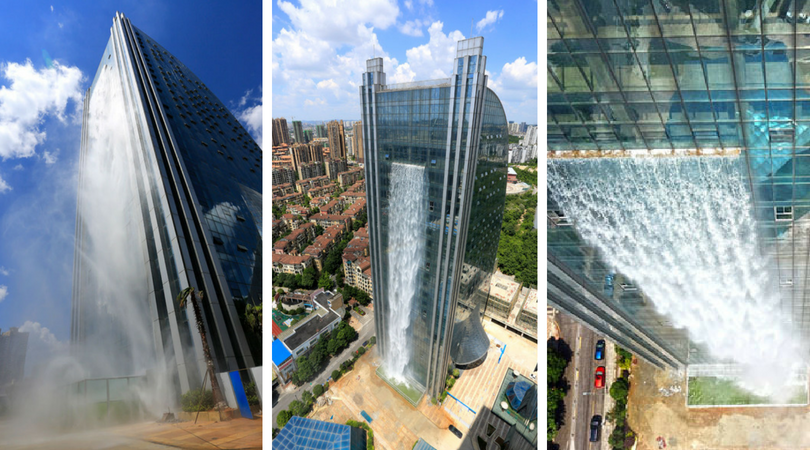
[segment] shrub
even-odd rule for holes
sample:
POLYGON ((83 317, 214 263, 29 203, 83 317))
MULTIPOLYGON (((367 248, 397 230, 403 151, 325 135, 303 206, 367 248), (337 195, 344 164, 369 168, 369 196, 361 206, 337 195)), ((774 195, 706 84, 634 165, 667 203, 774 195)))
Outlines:
POLYGON ((260 401, 256 387, 255 382, 251 382, 244 386, 245 391, 249 405, 259 405, 260 401))
POLYGON ((376 336, 372 336, 369 340, 369 344, 372 345, 376 344, 376 336))
POLYGON ((456 379, 459 378, 460 374, 460 371, 457 369, 453 369, 453 373, 452 374, 456 379))
POLYGON ((208 390, 201 394, 200 391, 195 389, 187 392, 181 396, 181 406, 183 411, 187 412, 206 411, 212 409, 214 405, 212 390, 208 390))
POLYGON ((363 355, 365 352, 366 351, 364 347, 360 347, 358 351, 360 355, 363 355))
POLYGON ((331 376, 333 380, 337 380, 340 378, 341 374, 342 373, 338 370, 333 370, 333 373, 332 371, 331 376))
POLYGON ((279 428, 283 428, 291 418, 292 417, 292 413, 291 412, 286 410, 281 410, 283 411, 280 411, 277 417, 277 424, 279 428))
POLYGON ((313 393, 316 398, 320 396, 324 393, 324 388, 321 384, 314 386, 313 391, 313 393))

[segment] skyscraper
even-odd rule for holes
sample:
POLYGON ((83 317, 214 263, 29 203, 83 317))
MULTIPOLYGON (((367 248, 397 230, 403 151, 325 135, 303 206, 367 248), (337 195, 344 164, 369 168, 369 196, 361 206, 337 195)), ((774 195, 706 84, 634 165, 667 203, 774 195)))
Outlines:
POLYGON ((360 163, 363 163, 363 128, 362 121, 358 121, 353 123, 353 133, 352 138, 354 151, 356 160, 360 163))
MULTIPOLYGON (((633 189, 644 189, 646 199, 659 189, 650 176, 670 182, 668 193, 644 204, 647 212, 676 198, 682 206, 665 215, 672 236, 679 232, 674 220, 698 198, 677 188, 686 184, 705 192, 738 192, 729 202, 718 202, 689 220, 689 249, 703 248, 697 255, 716 259, 709 270, 690 275, 710 274, 705 286, 717 293, 711 300, 726 301, 730 297, 746 298, 752 289, 763 289, 754 305, 773 300, 778 314, 768 320, 777 326, 789 325, 805 343, 810 337, 810 304, 808 300, 807 259, 798 257, 810 247, 806 232, 810 171, 810 104, 805 97, 810 69, 804 62, 801 38, 807 30, 808 6, 790 2, 747 6, 734 2, 685 2, 677 6, 664 2, 599 4, 601 9, 586 10, 581 2, 548 2, 548 126, 549 174, 558 174, 558 190, 548 197, 548 301, 656 365, 678 367, 717 360, 709 354, 689 336, 689 308, 702 309, 715 330, 747 314, 740 307, 731 312, 702 300, 703 290, 674 302, 678 309, 666 307, 666 296, 650 295, 661 286, 681 289, 697 279, 688 275, 677 284, 675 270, 660 273, 658 282, 638 285, 616 267, 617 255, 604 251, 603 241, 583 238, 585 216, 575 217, 560 204, 566 184, 580 187, 585 162, 577 157, 588 156, 592 187, 598 177, 633 181, 633 189), (743 231, 757 245, 750 258, 737 254, 730 271, 719 243, 738 236, 730 225, 750 217, 752 225, 743 231), (724 204, 735 204, 733 217, 710 249, 700 239, 722 211, 724 204), (763 264, 747 279, 728 285, 735 275, 747 270, 749 264, 763 264), (607 158, 632 155, 670 155, 666 158, 607 158)), ((614 183, 612 191, 615 198, 625 198, 614 183)), ((760 326, 740 330, 743 336, 760 326)), ((674 269, 689 270, 686 263, 674 269)), ((658 255, 658 260, 678 254, 658 255)), ((627 248, 644 248, 636 243, 627 248)))
POLYGON ((325 138, 327 137, 326 128, 323 124, 318 124, 320 125, 316 125, 317 137, 320 138, 325 138))
POLYGON ((17 328, 12 328, 4 333, 0 329, 0 388, 13 383, 20 383, 23 379, 29 332, 19 332, 17 328))
POLYGON ((111 34, 93 83, 86 93, 82 131, 76 229, 71 340, 73 349, 85 362, 90 377, 123 376, 154 370, 165 375, 178 393, 199 387, 207 367, 191 306, 180 308, 174 298, 188 285, 204 292, 200 307, 216 372, 249 368, 261 363, 261 340, 246 331, 240 313, 247 303, 260 304, 262 283, 261 262, 262 150, 223 104, 187 67, 118 12, 114 17, 111 34))
POLYGON ((295 143, 299 143, 301 144, 306 143, 305 140, 301 121, 293 121, 293 127, 295 143))
POLYGON ((329 147, 330 149, 330 155, 332 159, 346 159, 346 151, 344 129, 342 120, 340 121, 330 121, 327 125, 329 147))
POLYGON ((286 119, 284 118, 277 118, 273 120, 273 128, 272 132, 273 146, 278 146, 284 143, 290 144, 290 137, 286 119))
POLYGON ((483 37, 459 41, 450 78, 418 83, 387 84, 382 58, 368 59, 361 89, 362 121, 366 183, 377 333, 386 373, 393 378, 403 379, 431 396, 438 396, 444 387, 449 362, 465 367, 480 364, 485 358, 489 343, 481 323, 495 262, 504 206, 507 170, 506 163, 508 141, 506 117, 500 100, 486 85, 483 37))

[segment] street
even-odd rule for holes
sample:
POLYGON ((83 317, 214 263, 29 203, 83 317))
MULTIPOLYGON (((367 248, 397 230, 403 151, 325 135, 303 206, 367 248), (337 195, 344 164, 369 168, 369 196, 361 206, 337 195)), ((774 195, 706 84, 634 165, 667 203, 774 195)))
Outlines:
MULTIPOLYGON (((367 340, 375 335, 376 327, 373 318, 373 313, 367 310, 367 314, 363 319, 363 326, 358 333, 358 339, 351 344, 339 354, 332 357, 328 364, 314 380, 294 389, 286 390, 282 387, 279 388, 281 394, 278 398, 278 402, 272 407, 272 426, 277 427, 276 419, 279 411, 288 409, 291 402, 296 399, 301 400, 301 394, 305 389, 311 392, 315 384, 323 384, 331 375, 332 371, 339 368, 341 363, 350 358, 353 353, 367 340)), ((353 316, 357 313, 352 312, 353 316)))
POLYGON ((600 449, 603 442, 606 448, 607 437, 604 432, 605 412, 605 398, 612 380, 610 375, 606 370, 604 388, 595 388, 594 384, 596 367, 606 366, 607 350, 604 359, 598 362, 593 358, 596 343, 601 337, 566 314, 560 313, 558 317, 562 339, 570 346, 573 353, 572 359, 566 369, 565 376, 571 387, 565 398, 565 421, 556 438, 561 450, 600 449), (599 442, 590 444, 590 420, 595 415, 601 415, 603 423, 599 442))

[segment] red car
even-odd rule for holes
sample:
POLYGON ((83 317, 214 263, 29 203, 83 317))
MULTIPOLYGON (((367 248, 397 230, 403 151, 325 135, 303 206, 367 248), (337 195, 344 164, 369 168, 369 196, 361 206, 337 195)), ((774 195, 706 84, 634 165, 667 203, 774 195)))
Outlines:
POLYGON ((600 366, 596 369, 595 378, 595 383, 594 381, 595 388, 604 388, 605 384, 605 368, 604 366, 600 366))

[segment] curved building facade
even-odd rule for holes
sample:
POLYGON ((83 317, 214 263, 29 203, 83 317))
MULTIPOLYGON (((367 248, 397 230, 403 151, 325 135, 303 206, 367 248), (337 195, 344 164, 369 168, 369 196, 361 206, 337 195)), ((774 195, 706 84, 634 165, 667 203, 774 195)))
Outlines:
POLYGON ((362 107, 362 137, 365 167, 373 282, 375 287, 375 318, 380 349, 387 363, 396 354, 405 355, 404 373, 411 383, 433 397, 439 395, 444 387, 449 362, 464 366, 480 363, 486 356, 489 343, 482 326, 483 311, 489 292, 490 277, 494 272, 505 198, 508 141, 507 120, 500 100, 486 85, 483 37, 459 41, 451 77, 444 79, 387 85, 382 58, 369 59, 360 92, 362 107), (398 190, 410 189, 405 196, 398 190))

